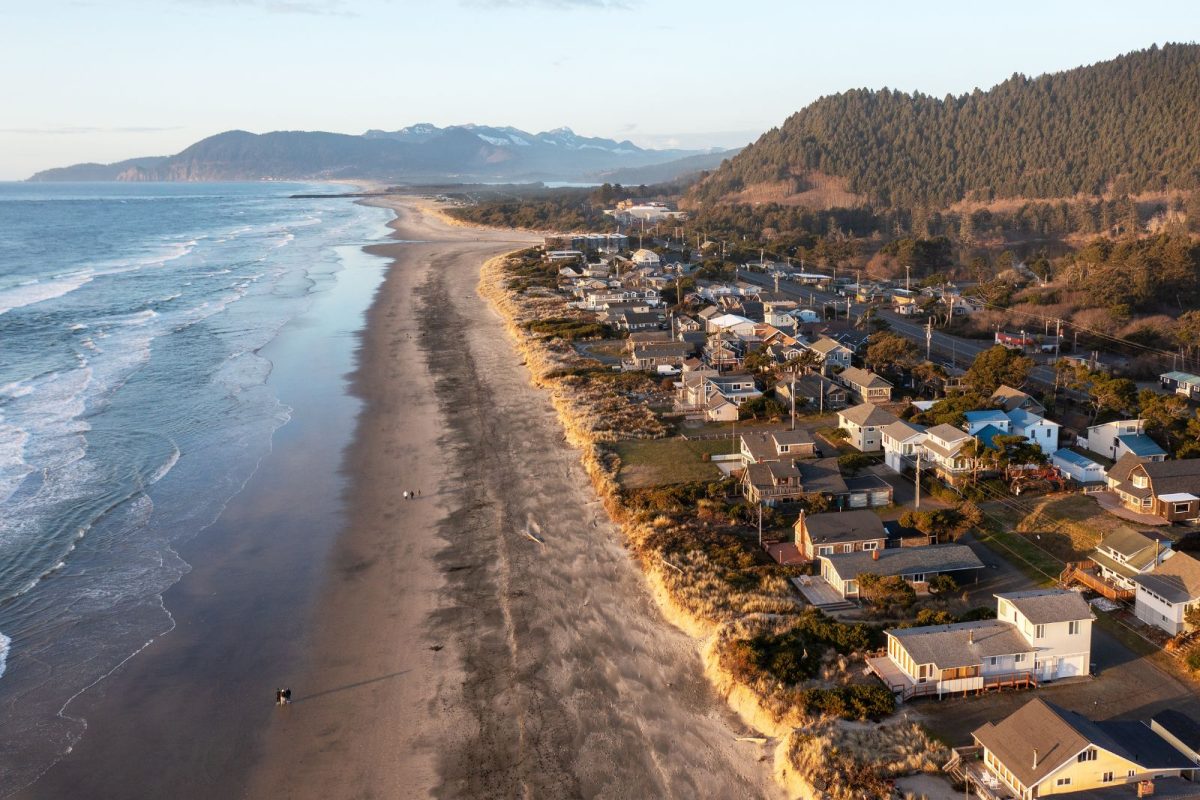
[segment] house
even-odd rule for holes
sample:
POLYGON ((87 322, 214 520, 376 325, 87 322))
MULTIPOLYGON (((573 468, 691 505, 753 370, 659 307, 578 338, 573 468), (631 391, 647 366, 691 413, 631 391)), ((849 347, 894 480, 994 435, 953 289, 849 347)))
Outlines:
POLYGON ((885 455, 885 465, 899 473, 903 473, 905 469, 912 465, 919 451, 920 445, 926 438, 926 430, 924 426, 916 425, 901 420, 897 421, 883 427, 881 445, 885 455))
POLYGON ((740 451, 743 461, 747 465, 758 463, 793 460, 797 458, 810 458, 816 455, 816 441, 809 432, 804 430, 776 431, 741 433, 740 438, 740 451))
POLYGON ((1115 492, 1123 505, 1130 510, 1161 517, 1170 523, 1200 520, 1200 459, 1143 462, 1134 453, 1125 453, 1106 473, 1106 480, 1110 489, 1115 492))
POLYGON ((1135 577, 1153 570, 1164 561, 1175 554, 1170 539, 1164 536, 1137 531, 1129 528, 1121 528, 1104 536, 1098 545, 1088 556, 1094 564, 1099 577, 1124 591, 1132 592, 1136 590, 1135 577))
POLYGON ((1037 697, 998 723, 986 723, 972 733, 975 746, 957 750, 946 770, 961 777, 983 798, 1017 798, 1027 800, 1063 794, 1067 800, 1115 800, 1151 796, 1176 800, 1200 798, 1200 787, 1190 782, 1193 772, 1191 761, 1147 724, 1138 720, 1111 720, 1096 722, 1037 697), (965 754, 972 759, 966 763, 961 759, 965 754))
POLYGON ((664 322, 663 315, 655 311, 622 310, 614 313, 610 311, 608 315, 608 322, 619 329, 632 332, 639 331, 657 330, 661 328, 664 322))
POLYGON ((894 414, 879 408, 870 402, 861 404, 838 412, 839 428, 847 431, 849 443, 861 452, 874 452, 881 449, 882 428, 898 420, 894 414))
POLYGON ((924 547, 912 547, 843 553, 820 556, 822 578, 844 598, 860 596, 859 576, 865 574, 884 576, 898 576, 922 591, 930 578, 940 574, 969 573, 982 568, 983 564, 968 546, 959 544, 938 544, 924 547))
POLYGON ((990 424, 1006 434, 1011 433, 1011 421, 1008 417, 1008 413, 1001 409, 986 409, 966 412, 964 415, 967 433, 974 437, 983 429, 990 424))
POLYGON ((853 353, 852 349, 827 336, 822 336, 805 346, 819 356, 825 366, 835 366, 839 368, 850 368, 853 353))
POLYGON ((793 460, 772 460, 751 463, 743 470, 742 477, 743 493, 750 502, 772 506, 779 502, 799 500, 807 494, 803 481, 803 475, 793 460))
POLYGON ((1184 372, 1174 371, 1159 375, 1160 385, 1167 390, 1183 396, 1190 400, 1200 400, 1200 376, 1184 372))
POLYGON ((1103 465, 1075 451, 1068 449, 1059 449, 1050 455, 1050 462, 1059 469, 1062 474, 1085 486, 1103 485, 1105 480, 1105 470, 1103 465))
MULTIPOLYGON (((796 378, 795 383, 796 400, 798 406, 804 401, 808 408, 818 410, 822 409, 831 410, 844 407, 849 399, 849 393, 846 388, 823 376, 815 374, 808 374, 796 378)), ((778 383, 775 388, 776 398, 784 402, 791 402, 791 381, 784 380, 778 383)))
POLYGON ((1086 442, 1080 442, 1081 447, 1117 462, 1125 453, 1132 453, 1142 460, 1149 461, 1164 461, 1167 454, 1145 432, 1145 419, 1115 421, 1089 427, 1087 431, 1086 442))
POLYGON ((757 323, 741 315, 729 313, 725 313, 709 317, 706 322, 708 332, 713 333, 730 332, 737 335, 746 336, 754 335, 757 323))
POLYGON ((820 556, 861 551, 868 552, 885 548, 888 536, 880 517, 874 512, 867 510, 852 510, 848 511, 813 514, 800 513, 795 525, 795 542, 802 556, 810 561, 815 560, 820 556))
POLYGON ((1046 409, 1042 404, 1027 393, 1006 385, 1001 385, 992 394, 989 401, 992 405, 1001 408, 1006 412, 1018 409, 1018 408, 1041 415, 1045 415, 1046 409))
POLYGON ((1019 408, 1007 412, 1010 423, 1010 429, 1013 435, 1019 435, 1024 437, 1027 443, 1038 446, 1046 456, 1053 454, 1058 448, 1060 424, 1047 419, 1040 415, 1024 409, 1019 408))
POLYGON ((883 403, 891 400, 893 385, 882 377, 870 371, 854 367, 849 367, 836 376, 838 381, 844 385, 860 402, 883 403))
POLYGON ((630 339, 628 346, 628 356, 621 362, 624 368, 630 370, 654 370, 660 367, 680 368, 682 364, 694 351, 693 346, 683 342, 667 341, 634 341, 630 339))
POLYGON ((942 479, 952 482, 969 473, 974 467, 974 459, 963 455, 962 451, 967 444, 972 441, 972 437, 964 431, 947 424, 941 424, 926 430, 926 438, 920 445, 924 459, 933 465, 935 471, 942 479))
POLYGON ((656 269, 661 266, 661 260, 658 254, 653 251, 644 248, 636 250, 632 255, 631 260, 636 267, 650 267, 656 269))
POLYGON ((1184 618, 1186 610, 1200 602, 1200 562, 1189 554, 1180 552, 1173 555, 1148 572, 1135 575, 1131 578, 1136 587, 1134 612, 1138 619, 1148 624, 1157 626, 1172 635, 1176 635, 1188 628, 1184 618))
POLYGON ((1077 592, 1055 589, 1042 589, 997 595, 997 619, 888 630, 885 656, 869 659, 869 666, 902 700, 917 696, 983 690, 1001 686, 1036 686, 1043 682, 1089 674, 1092 618, 1090 607, 1077 592))

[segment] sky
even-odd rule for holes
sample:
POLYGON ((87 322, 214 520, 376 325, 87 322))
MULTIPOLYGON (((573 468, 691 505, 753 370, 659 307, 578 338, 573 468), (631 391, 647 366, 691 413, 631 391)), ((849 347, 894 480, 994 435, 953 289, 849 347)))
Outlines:
POLYGON ((567 125, 580 134, 628 139, 647 147, 725 147, 743 145, 820 96, 855 87, 914 89, 937 96, 990 87, 1017 72, 1036 75, 1100 61, 1157 43, 1200 40, 1200 9, 1192 2, 1156 2, 1151 12, 1117 2, 925 2, 714 0, 0 0, 0 180, 22 179, 41 169, 86 161, 109 162, 137 156, 173 154, 201 138, 234 128, 258 132, 305 129, 356 133, 417 123, 510 125, 534 132, 567 125))

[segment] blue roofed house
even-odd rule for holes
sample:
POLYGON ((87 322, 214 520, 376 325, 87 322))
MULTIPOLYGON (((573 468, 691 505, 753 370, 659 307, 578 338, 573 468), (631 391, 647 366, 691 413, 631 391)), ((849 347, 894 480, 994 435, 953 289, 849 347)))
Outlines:
POLYGON ((1000 446, 995 442, 996 436, 1011 435, 1011 433, 992 424, 988 424, 974 432, 975 437, 985 448, 1000 451, 1000 446))
POLYGON ((1081 441, 1080 445, 1091 451, 1114 461, 1118 460, 1127 453, 1131 453, 1144 461, 1164 461, 1167 454, 1145 432, 1145 420, 1120 420, 1092 426, 1087 429, 1086 442, 1081 441))
POLYGON ((1060 470, 1062 474, 1084 486, 1086 491, 1086 487, 1105 487, 1105 467, 1101 464, 1088 457, 1069 449, 1059 449, 1050 455, 1050 462, 1060 470))
POLYGON ((1200 376, 1184 372, 1172 371, 1159 376, 1160 383, 1163 388, 1185 397, 1190 400, 1200 400, 1200 376))
POLYGON ((985 427, 990 425, 996 428, 1001 432, 1007 434, 1011 429, 1011 422, 1007 413, 1000 409, 987 409, 966 412, 964 415, 967 433, 974 436, 985 427))

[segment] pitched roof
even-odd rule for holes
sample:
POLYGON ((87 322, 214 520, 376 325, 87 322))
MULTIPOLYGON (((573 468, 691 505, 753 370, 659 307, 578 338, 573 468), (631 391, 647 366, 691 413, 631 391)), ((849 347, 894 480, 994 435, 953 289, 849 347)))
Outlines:
POLYGON ((1107 548, 1125 557, 1125 562, 1121 564, 1136 571, 1142 571, 1154 564, 1157 551, 1164 547, 1159 542, 1165 542, 1165 548, 1171 547, 1171 541, 1168 537, 1151 534, 1129 528, 1121 527, 1104 536, 1098 545, 1097 550, 1107 548))
POLYGON ((821 355, 825 355, 839 348, 844 349, 849 349, 840 343, 828 337, 822 336, 812 343, 808 345, 808 348, 821 355))
POLYGON ((964 431, 951 425, 943 423, 933 427, 927 431, 929 435, 943 441, 951 444, 962 441, 966 441, 972 437, 964 431))
POLYGON ((847 542, 886 538, 886 532, 878 515, 868 510, 852 510, 839 512, 828 512, 803 516, 803 526, 814 545, 834 542, 847 542))
POLYGON ((1097 462, 1077 452, 1067 448, 1063 448, 1056 451, 1051 457, 1056 458, 1082 468, 1091 468, 1096 466, 1100 466, 1097 462))
POLYGON ((1200 459, 1185 459, 1156 462, 1144 462, 1138 465, 1148 475, 1155 494, 1160 496, 1173 493, 1181 493, 1200 494, 1200 459))
POLYGON ((977 410, 965 412, 964 417, 968 423, 975 424, 986 424, 990 423, 1001 424, 1006 424, 1009 420, 1007 413, 999 409, 987 409, 985 410, 977 410))
POLYGON ((889 630, 886 632, 902 644, 916 664, 934 664, 939 669, 981 665, 985 658, 1031 652, 1035 649, 1017 630, 1012 623, 996 620, 985 620, 970 622, 889 630))
POLYGON ((839 417, 860 426, 884 426, 899 420, 894 414, 878 407, 872 403, 867 402, 838 412, 839 417))
POLYGON ((1185 746, 1195 751, 1200 751, 1200 723, 1189 716, 1175 709, 1168 709, 1152 716, 1152 725, 1156 725, 1171 734, 1185 746))
POLYGON ((939 544, 920 547, 906 547, 876 551, 861 551, 820 557, 829 561, 843 579, 849 579, 865 573, 887 576, 945 572, 982 568, 983 564, 968 546, 960 544, 939 544))
POLYGON ((835 495, 845 494, 849 490, 841 474, 836 456, 816 459, 810 459, 798 463, 806 492, 835 495))
POLYGON ((1040 403, 1033 399, 1031 395, 1018 389, 1005 385, 1000 385, 993 393, 989 399, 1006 411, 1010 411, 1020 407, 1027 402, 1031 402, 1036 406, 1041 407, 1040 403))
POLYGON ((1200 562, 1188 554, 1179 552, 1164 561, 1150 572, 1134 576, 1133 581, 1144 588, 1165 598, 1172 603, 1182 603, 1195 601, 1200 595, 1200 562))
POLYGON ((1049 420, 1038 414, 1029 411, 1025 409, 1018 408, 1007 412, 1007 416, 1014 427, 1025 428, 1041 424, 1062 427, 1057 423, 1049 420))
POLYGON ((1020 613, 1028 619, 1031 624, 1050 624, 1058 622, 1093 619, 1091 608, 1078 592, 1058 589, 1036 589, 1030 590, 997 594, 996 597, 1007 600, 1015 606, 1020 613))
POLYGON ((837 376, 844 383, 851 383, 857 386, 865 388, 893 388, 892 384, 875 373, 855 367, 849 367, 837 376))
POLYGON ((773 431, 744 433, 739 436, 745 448, 755 459, 776 458, 780 456, 792 456, 792 453, 779 453, 778 448, 782 445, 795 445, 816 444, 810 432, 802 429, 792 431, 773 431))
POLYGON ((1117 436, 1118 441, 1136 455, 1143 457, 1166 455, 1166 452, 1151 438, 1145 434, 1125 434, 1117 436))
POLYGON ((987 447, 991 449, 1000 450, 999 446, 994 441, 997 436, 1012 435, 992 424, 988 424, 976 431, 975 437, 987 447))
POLYGON ((906 422, 902 420, 898 420, 883 428, 883 433, 892 439, 902 442, 914 437, 925 434, 925 427, 906 422))
POLYGON ((1119 481, 1127 481, 1130 473, 1133 469, 1142 463, 1141 458, 1131 452, 1123 453, 1113 465, 1106 470, 1106 477, 1119 481))
POLYGON ((1140 721, 1112 721, 1098 723, 1036 697, 999 723, 988 723, 973 732, 974 737, 997 757, 1004 766, 1025 786, 1034 786, 1090 745, 1106 750, 1149 770, 1191 767, 1190 761, 1140 721))

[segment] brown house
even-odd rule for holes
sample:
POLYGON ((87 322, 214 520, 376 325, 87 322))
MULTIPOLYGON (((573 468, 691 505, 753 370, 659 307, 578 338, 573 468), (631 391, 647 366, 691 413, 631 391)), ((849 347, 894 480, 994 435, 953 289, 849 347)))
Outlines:
POLYGON ((1161 517, 1169 522, 1184 522, 1200 519, 1200 459, 1172 460, 1157 462, 1145 462, 1133 453, 1125 453, 1106 473, 1108 486, 1120 499, 1123 505, 1132 510, 1161 517))
POLYGON ((802 512, 795 525, 795 541, 800 552, 807 560, 814 560, 819 556, 865 551, 884 550, 888 535, 878 515, 868 510, 851 510, 808 515, 802 512))

